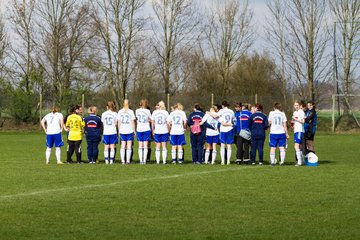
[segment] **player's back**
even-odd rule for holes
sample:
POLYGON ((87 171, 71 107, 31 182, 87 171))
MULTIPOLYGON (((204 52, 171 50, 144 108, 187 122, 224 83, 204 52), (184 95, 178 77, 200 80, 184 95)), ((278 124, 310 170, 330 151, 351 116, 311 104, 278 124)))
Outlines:
MULTIPOLYGON (((225 123, 228 124, 233 122, 235 114, 234 114, 233 110, 227 108, 223 108, 218 112, 219 118, 219 120, 217 120, 221 123, 225 123)), ((227 132, 233 129, 233 126, 225 126, 221 125, 220 130, 222 132, 227 132)))
POLYGON ((149 109, 141 108, 140 108, 135 111, 135 115, 137 120, 137 131, 140 132, 150 131, 151 130, 150 128, 149 121, 151 118, 151 113, 149 109))
POLYGON ((165 110, 155 110, 152 115, 152 117, 151 117, 155 124, 154 134, 163 134, 168 133, 167 123, 167 119, 169 115, 169 113, 165 110))
POLYGON ((103 124, 103 134, 106 135, 110 135, 117 134, 117 130, 116 126, 117 122, 117 113, 110 110, 108 110, 104 112, 101 117, 101 120, 103 124))
POLYGON ((68 127, 70 131, 69 130, 69 134, 68 139, 73 141, 77 141, 82 139, 82 129, 84 128, 85 124, 82 118, 82 117, 75 113, 68 116, 66 123, 66 127, 68 127))
POLYGON ((61 123, 63 120, 63 116, 61 113, 57 112, 53 113, 53 112, 49 113, 44 117, 47 127, 46 132, 48 134, 57 134, 61 132, 62 131, 61 127, 61 123))
POLYGON ((285 133, 284 123, 288 122, 287 121, 286 115, 282 112, 278 110, 274 110, 269 113, 269 117, 268 118, 269 122, 271 122, 270 133, 277 134, 281 134, 285 133))
POLYGON ((125 110, 126 109, 121 109, 118 113, 118 120, 120 124, 119 133, 124 134, 128 134, 133 133, 133 129, 132 126, 134 119, 135 121, 135 116, 133 110, 129 109, 125 110))
POLYGON ((184 111, 180 110, 176 110, 172 112, 171 112, 168 118, 168 122, 171 123, 171 129, 170 134, 175 135, 179 135, 184 133, 184 125, 186 122, 186 115, 184 111))

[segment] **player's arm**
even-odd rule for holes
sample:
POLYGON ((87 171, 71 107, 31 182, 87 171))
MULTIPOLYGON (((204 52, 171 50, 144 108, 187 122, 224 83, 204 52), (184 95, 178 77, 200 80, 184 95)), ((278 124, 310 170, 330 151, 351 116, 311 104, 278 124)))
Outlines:
POLYGON ((46 129, 45 120, 44 117, 41 121, 41 125, 45 133, 46 133, 46 129))
MULTIPOLYGON (((284 120, 283 125, 285 132, 287 140, 289 137, 287 125, 287 122, 285 121, 284 120)), ((270 124, 270 121, 269 122, 270 124)))
POLYGON ((61 134, 62 132, 65 127, 64 126, 64 122, 63 118, 61 118, 59 124, 60 122, 61 134))

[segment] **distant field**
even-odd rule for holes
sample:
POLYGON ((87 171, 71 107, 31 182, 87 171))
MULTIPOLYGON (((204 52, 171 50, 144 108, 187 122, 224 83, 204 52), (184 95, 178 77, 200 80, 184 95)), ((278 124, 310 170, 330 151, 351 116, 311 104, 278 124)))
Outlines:
MULTIPOLYGON (((0 133, 0 239, 7 239, 360 239, 360 186, 359 182, 360 170, 359 157, 360 135, 343 135, 319 134, 316 139, 316 147, 320 161, 319 167, 293 167, 294 156, 293 145, 289 144, 286 167, 248 166, 194 165, 190 164, 190 147, 186 149, 186 165, 157 165, 152 163, 145 166, 137 164, 137 154, 135 153, 135 164, 124 166, 119 164, 111 165, 100 164, 92 165, 56 165, 52 153, 52 164, 44 165, 44 137, 43 133, 0 133)), ((265 152, 265 160, 269 159, 267 146, 265 152)), ((61 155, 65 161, 65 147, 61 155)), ((84 143, 83 159, 86 159, 84 143)))

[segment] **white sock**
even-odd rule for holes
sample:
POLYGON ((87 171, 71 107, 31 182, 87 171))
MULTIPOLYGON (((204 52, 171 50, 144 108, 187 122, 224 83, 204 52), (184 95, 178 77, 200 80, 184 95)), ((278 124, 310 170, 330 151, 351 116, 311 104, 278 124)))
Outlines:
POLYGON ((183 161, 183 150, 178 150, 178 157, 179 161, 183 161))
POLYGON ((220 148, 221 163, 222 164, 226 163, 225 162, 225 148, 220 148))
POLYGON ((284 150, 280 150, 280 157, 281 163, 282 165, 285 161, 286 151, 284 150))
POLYGON ((209 156, 210 156, 210 152, 211 151, 207 150, 205 152, 205 164, 208 164, 209 156))
POLYGON ((148 148, 147 147, 143 149, 143 163, 146 164, 148 152, 148 148))
POLYGON ((212 164, 214 164, 216 159, 217 152, 218 151, 214 150, 212 152, 212 164))
POLYGON ((132 149, 130 148, 128 148, 126 152, 126 162, 129 163, 130 163, 131 156, 132 152, 132 149))
POLYGON ((49 162, 50 160, 51 152, 51 148, 47 148, 45 153, 46 157, 46 162, 49 162))
POLYGON ((228 147, 227 150, 227 162, 228 166, 230 164, 232 149, 231 151, 231 147, 228 147))
POLYGON ((277 154, 273 153, 270 153, 270 162, 271 164, 275 164, 275 155, 277 154))
POLYGON ((160 149, 156 149, 155 152, 156 163, 159 164, 160 162, 160 152, 161 154, 160 149))
POLYGON ((115 149, 111 149, 110 152, 110 160, 112 160, 113 162, 115 155, 115 149))
POLYGON ((104 157, 105 161, 108 161, 109 159, 109 154, 108 150, 104 150, 104 157))
POLYGON ((297 164, 298 163, 300 166, 302 164, 302 160, 301 151, 296 151, 297 164))
POLYGON ((56 158, 58 163, 61 162, 61 151, 60 147, 56 147, 55 152, 56 158))
POLYGON ((121 148, 120 150, 120 154, 121 162, 124 163, 125 163, 125 148, 121 148))
POLYGON ((138 154, 140 163, 141 163, 145 162, 143 161, 145 153, 144 155, 144 148, 138 148, 138 154))
POLYGON ((171 150, 172 160, 172 161, 176 161, 176 150, 171 150))
POLYGON ((163 149, 162 151, 163 163, 166 163, 167 153, 167 149, 163 149))

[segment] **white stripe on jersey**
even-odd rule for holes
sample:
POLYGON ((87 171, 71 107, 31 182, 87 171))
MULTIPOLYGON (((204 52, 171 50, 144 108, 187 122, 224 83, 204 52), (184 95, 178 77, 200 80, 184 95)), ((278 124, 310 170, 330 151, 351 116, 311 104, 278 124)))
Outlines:
POLYGON ((136 110, 135 113, 137 121, 137 131, 139 132, 143 132, 150 131, 150 125, 149 121, 151 118, 151 114, 149 109, 146 109, 140 108, 136 110))
POLYGON ((184 122, 185 124, 187 120, 185 112, 181 110, 176 110, 172 112, 171 112, 167 120, 170 124, 171 122, 171 127, 170 134, 173 135, 180 135, 184 134, 185 131, 184 126, 184 122))
POLYGON ((134 132, 134 130, 132 126, 133 121, 135 120, 135 116, 133 110, 129 109, 126 111, 125 109, 121 109, 118 113, 118 119, 120 126, 119 130, 119 134, 130 134, 134 132))
POLYGON ((110 110, 108 110, 104 112, 101 117, 101 120, 103 124, 103 135, 110 135, 117 134, 117 125, 116 127, 117 121, 117 113, 110 110))
POLYGON ((151 119, 154 121, 155 125, 154 134, 163 134, 168 133, 167 120, 169 113, 165 110, 155 110, 152 114, 152 115, 151 119))

